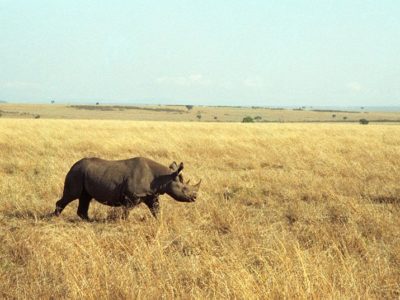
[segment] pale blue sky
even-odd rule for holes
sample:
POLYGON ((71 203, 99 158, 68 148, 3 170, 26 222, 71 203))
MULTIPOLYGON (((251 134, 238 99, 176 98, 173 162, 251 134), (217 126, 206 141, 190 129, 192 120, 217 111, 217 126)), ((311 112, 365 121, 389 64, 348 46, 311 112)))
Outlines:
POLYGON ((400 105, 400 0, 362 1, 348 0, 326 1, 322 0, 274 1, 171 0, 167 1, 74 1, 58 0, 38 1, 0 0, 0 100, 32 102, 65 101, 93 101, 145 103, 180 103, 230 105, 400 105))

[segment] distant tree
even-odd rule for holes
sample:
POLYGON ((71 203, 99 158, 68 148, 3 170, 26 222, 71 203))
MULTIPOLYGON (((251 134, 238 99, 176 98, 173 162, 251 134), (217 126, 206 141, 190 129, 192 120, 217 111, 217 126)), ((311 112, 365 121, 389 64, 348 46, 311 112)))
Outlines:
POLYGON ((37 116, 36 114, 34 118, 36 119, 39 119, 40 117, 39 113, 37 116))
POLYGON ((196 116, 199 121, 201 120, 202 116, 199 112, 197 115, 198 116, 196 116))
POLYGON ((192 109, 193 109, 194 106, 192 105, 186 105, 187 110, 190 111, 192 109))
POLYGON ((216 116, 214 116, 214 120, 217 120, 219 118, 216 116))
POLYGON ((53 100, 52 99, 51 104, 54 104, 56 102, 53 100))
POLYGON ((99 102, 96 102, 96 105, 99 105, 99 102))
POLYGON ((255 119, 253 120, 259 121, 263 118, 261 116, 257 116, 253 118, 255 119))
POLYGON ((369 123, 370 122, 366 119, 361 119, 360 118, 359 123, 365 125, 369 123))
POLYGON ((336 114, 332 114, 332 118, 336 118, 336 114))
POLYGON ((347 120, 347 116, 345 116, 344 115, 343 120, 347 120))
POLYGON ((251 116, 247 116, 243 118, 242 122, 245 123, 253 123, 254 121, 254 120, 251 116))

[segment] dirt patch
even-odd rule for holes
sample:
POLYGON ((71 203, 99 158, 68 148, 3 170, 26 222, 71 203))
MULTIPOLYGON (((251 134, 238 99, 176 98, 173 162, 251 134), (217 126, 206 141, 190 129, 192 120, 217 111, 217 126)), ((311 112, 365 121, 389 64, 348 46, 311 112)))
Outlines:
POLYGON ((385 204, 400 204, 400 197, 398 196, 374 196, 376 197, 371 197, 371 199, 374 203, 385 204))

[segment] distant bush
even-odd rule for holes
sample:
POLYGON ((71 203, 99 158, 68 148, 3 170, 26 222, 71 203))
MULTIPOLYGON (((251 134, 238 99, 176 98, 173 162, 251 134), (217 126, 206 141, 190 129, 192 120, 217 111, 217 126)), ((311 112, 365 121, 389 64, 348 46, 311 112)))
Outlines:
POLYGON ((39 113, 37 116, 36 114, 34 118, 36 119, 39 119, 40 117, 39 113))
POLYGON ((347 120, 347 116, 345 116, 344 115, 343 120, 347 120))
POLYGON ((254 119, 252 117, 248 116, 247 116, 243 118, 242 122, 245 123, 253 123, 254 121, 254 119))
POLYGON ((257 116, 253 118, 255 119, 253 120, 259 121, 263 118, 261 116, 257 116))
POLYGON ((193 109, 194 106, 192 105, 186 105, 187 110, 189 110, 193 109))
POLYGON ((198 114, 196 115, 198 116, 196 116, 199 121, 200 121, 202 117, 200 113, 198 114))
POLYGON ((182 113, 183 111, 182 109, 162 108, 157 108, 142 106, 143 107, 137 106, 132 106, 128 105, 124 106, 116 105, 111 106, 103 105, 71 105, 67 107, 69 107, 74 108, 80 110, 90 110, 111 111, 133 110, 155 111, 158 112, 179 113, 182 113))
POLYGON ((360 118, 359 123, 365 125, 369 123, 370 122, 366 119, 361 119, 360 118))
POLYGON ((336 114, 332 114, 332 118, 336 118, 336 114))

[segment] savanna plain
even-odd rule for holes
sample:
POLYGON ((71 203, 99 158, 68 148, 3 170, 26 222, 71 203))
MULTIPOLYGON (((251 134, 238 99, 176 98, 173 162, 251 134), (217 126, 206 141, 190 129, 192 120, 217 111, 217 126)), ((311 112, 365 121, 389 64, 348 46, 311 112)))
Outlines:
POLYGON ((225 298, 253 299, 262 298, 395 298, 400 297, 400 125, 323 124, 225 123, 96 120, 8 119, 0 118, 0 297, 41 299, 76 298, 90 299, 225 298), (165 195, 161 197, 161 215, 155 220, 144 205, 134 208, 127 220, 121 219, 121 210, 92 202, 89 212, 92 222, 81 221, 76 214, 77 201, 71 203, 58 218, 49 216, 62 193, 65 175, 76 160, 93 156, 112 159, 124 159, 137 156, 145 156, 168 166, 172 161, 185 162, 184 178, 196 182, 202 178, 202 185, 196 203, 179 203, 165 195))

